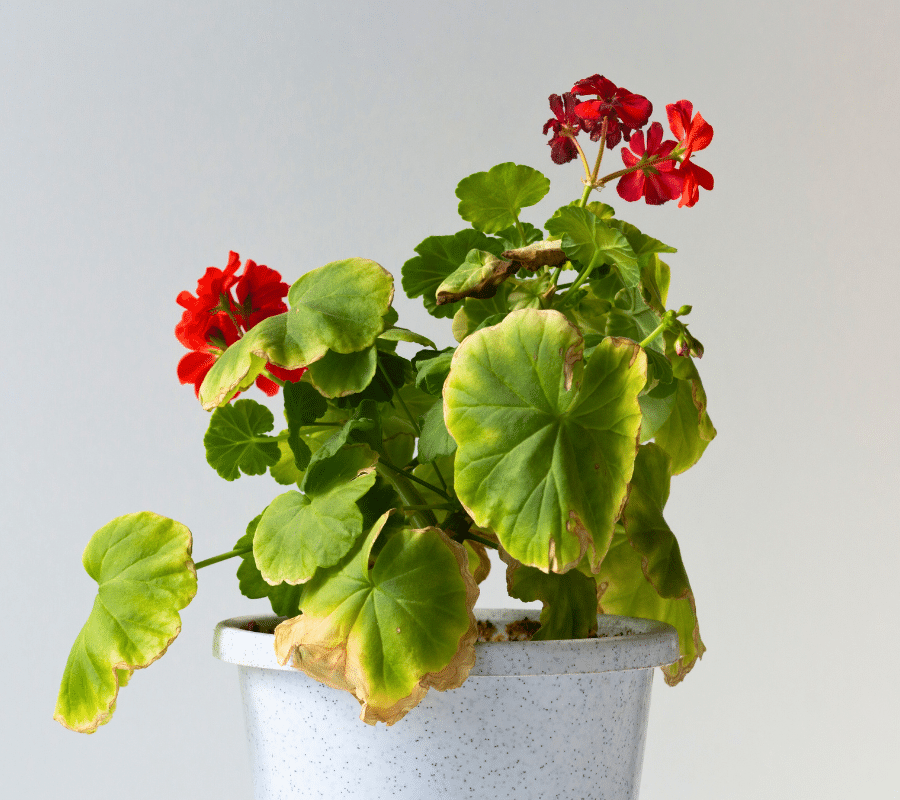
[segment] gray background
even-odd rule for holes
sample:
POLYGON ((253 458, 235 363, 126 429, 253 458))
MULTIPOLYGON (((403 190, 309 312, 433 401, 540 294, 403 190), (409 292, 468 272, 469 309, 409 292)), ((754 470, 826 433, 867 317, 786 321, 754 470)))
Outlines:
MULTIPOLYGON (((96 586, 81 569, 81 553, 92 532, 117 515, 146 508, 181 520, 193 530, 197 559, 227 550, 278 489, 265 477, 225 483, 206 465, 201 440, 208 418, 174 373, 183 350, 172 334, 180 311, 173 300, 211 265, 225 266, 229 249, 279 270, 290 280, 330 260, 357 255, 375 259, 395 273, 424 236, 459 230, 454 189, 458 179, 507 159, 541 168, 554 182, 550 197, 523 216, 537 223, 580 192, 578 165, 554 166, 540 128, 549 115, 546 97, 597 71, 651 99, 662 122, 665 104, 687 97, 715 128, 714 144, 696 158, 715 175, 716 188, 691 209, 625 204, 611 188, 602 196, 630 221, 676 248, 670 306, 693 303, 692 329, 708 348, 700 365, 719 435, 695 470, 675 479, 667 515, 681 542, 709 652, 683 685, 670 690, 657 678, 643 777, 644 800, 887 797, 895 783, 897 697, 898 435, 896 177, 898 10, 893 2, 611 2, 43 3, 7 1, 0 8, 0 214, 3 252, 2 557, 4 701, 0 729, 1 784, 12 797, 249 798, 248 770, 235 670, 209 656, 212 626, 220 619, 266 606, 238 595, 232 562, 201 571, 199 596, 183 613, 183 632, 163 660, 134 676, 111 723, 89 738, 66 731, 50 718, 68 649, 90 609, 96 586)), ((398 298, 401 322, 449 345, 449 324, 432 324, 419 303, 398 298)), ((504 603, 499 568, 481 597, 482 606, 504 603)))

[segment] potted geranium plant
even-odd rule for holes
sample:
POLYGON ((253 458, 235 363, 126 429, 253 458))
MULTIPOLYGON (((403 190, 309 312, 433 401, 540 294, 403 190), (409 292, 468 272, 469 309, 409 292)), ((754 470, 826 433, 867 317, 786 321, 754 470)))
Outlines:
MULTIPOLYGON (((703 653, 694 600, 675 537, 662 517, 671 477, 693 466, 715 434, 695 361, 704 351, 683 320, 691 308, 666 309, 670 270, 660 256, 676 250, 617 217, 612 206, 589 198, 611 182, 625 201, 693 206, 713 177, 691 159, 712 140, 712 129, 685 99, 667 106, 669 140, 646 99, 595 75, 548 99, 553 116, 544 127, 555 164, 580 160, 584 170, 581 197, 553 212, 542 230, 519 217, 547 194, 550 181, 536 169, 507 162, 461 180, 456 191, 466 230, 424 239, 402 268, 402 287, 436 318, 450 320, 458 347, 438 350, 425 333, 397 326, 392 275, 373 261, 353 257, 313 269, 288 286, 278 272, 232 254, 225 269, 208 268, 192 293, 177 296, 184 313, 175 334, 190 351, 177 366, 180 380, 194 386, 203 408, 212 413, 204 443, 209 463, 225 480, 267 473, 286 488, 249 524, 231 552, 194 562, 191 532, 182 524, 146 511, 117 518, 95 533, 84 552, 84 568, 99 584, 98 599, 68 658, 55 715, 67 728, 90 733, 112 715, 120 686, 163 654, 180 631, 180 612, 196 592, 196 569, 237 558, 240 590, 248 597, 268 597, 277 618, 223 623, 219 635, 238 630, 265 646, 269 659, 355 696, 365 722, 394 724, 422 701, 431 686, 442 691, 462 686, 476 663, 476 640, 525 639, 547 643, 636 637, 640 624, 603 626, 606 614, 670 623, 678 632, 678 650, 657 649, 654 663, 621 662, 626 667, 663 666, 667 683, 678 683, 703 653), (478 621, 472 609, 490 565, 486 549, 496 549, 505 563, 510 596, 544 603, 538 621, 497 615, 478 621), (285 422, 279 434, 269 408, 241 394, 255 385, 269 396, 282 392, 285 422), (622 168, 600 176, 604 151, 621 146, 622 168), (400 341, 422 347, 410 360, 395 352, 400 341), (587 139, 600 145, 592 160, 581 146, 587 139)), ((651 639, 666 626, 649 627, 651 639)))

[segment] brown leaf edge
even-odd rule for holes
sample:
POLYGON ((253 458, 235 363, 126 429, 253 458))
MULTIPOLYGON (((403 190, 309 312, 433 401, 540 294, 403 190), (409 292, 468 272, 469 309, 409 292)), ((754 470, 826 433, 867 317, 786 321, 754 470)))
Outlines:
POLYGON ((477 285, 463 291, 456 292, 438 291, 435 297, 436 305, 440 306, 452 303, 468 297, 479 299, 489 299, 496 294, 498 286, 502 283, 511 275, 518 271, 518 267, 515 262, 499 260, 494 261, 491 273, 477 285))
POLYGON ((567 256, 563 250, 561 241, 557 240, 536 242, 524 247, 505 251, 501 254, 502 258, 515 262, 516 270, 523 269, 534 271, 545 266, 562 266, 567 260, 567 256))
MULTIPOLYGON (((90 734, 95 733, 97 728, 108 723, 111 719, 116 707, 119 690, 129 682, 132 675, 138 669, 145 669, 163 656, 171 645, 180 634, 182 627, 179 614, 179 623, 173 635, 166 643, 157 655, 144 663, 132 664, 122 661, 111 665, 115 686, 114 691, 105 710, 98 711, 93 720, 83 725, 72 725, 68 724, 58 710, 54 712, 53 718, 66 728, 75 732, 90 734), (120 678, 120 672, 126 672, 125 678, 120 678)), ((192 549, 192 534, 188 530, 188 539, 186 548, 187 558, 185 565, 192 573, 196 582, 197 572, 191 557, 192 549)), ((196 595, 196 588, 194 595, 189 599, 188 604, 196 595)))
MULTIPOLYGON (((328 619, 314 621, 303 615, 282 622, 275 628, 275 649, 279 664, 285 664, 290 659, 293 667, 302 671, 314 679, 330 687, 351 692, 362 706, 360 720, 373 726, 380 721, 390 726, 399 721, 424 698, 429 688, 443 691, 459 687, 467 678, 475 662, 475 643, 477 636, 477 624, 474 614, 474 606, 480 592, 478 586, 468 568, 468 557, 464 547, 438 528, 431 527, 422 529, 410 529, 416 532, 431 531, 440 537, 454 555, 466 588, 466 605, 470 624, 459 640, 456 653, 442 670, 423 675, 408 695, 386 709, 369 706, 366 697, 365 677, 359 669, 347 664, 346 641, 332 647, 317 645, 303 645, 308 654, 306 658, 301 657, 299 639, 309 630, 314 631, 327 625, 328 619)), ((379 521, 379 535, 391 512, 387 512, 379 521)))

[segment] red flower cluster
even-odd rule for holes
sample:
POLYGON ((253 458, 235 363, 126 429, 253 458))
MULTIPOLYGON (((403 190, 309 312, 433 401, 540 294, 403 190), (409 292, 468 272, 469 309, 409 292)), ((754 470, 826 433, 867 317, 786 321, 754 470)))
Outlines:
MULTIPOLYGON (((230 252, 228 264, 224 271, 210 266, 198 282, 196 297, 185 290, 178 295, 177 301, 185 310, 175 330, 176 338, 191 351, 179 361, 177 372, 181 384, 193 384, 197 394, 206 375, 222 352, 263 319, 286 312, 288 308, 284 301, 289 289, 278 272, 248 259, 239 277, 240 259, 238 253, 230 252), (232 296, 233 287, 237 300, 232 296)), ((296 381, 305 371, 305 367, 290 371, 267 363, 266 370, 282 380, 296 381)), ((279 385, 261 374, 256 380, 256 385, 270 397, 277 393, 279 385)))
POLYGON ((666 106, 670 128, 677 140, 662 141, 662 126, 658 123, 651 124, 646 137, 641 129, 649 120, 653 107, 648 99, 617 86, 603 76, 595 75, 577 82, 569 93, 549 96, 550 107, 555 117, 544 123, 543 134, 554 133, 549 142, 553 162, 563 164, 579 156, 576 138, 581 131, 588 132, 592 141, 599 141, 606 124, 605 148, 612 149, 624 138, 629 144, 621 152, 624 165, 631 170, 619 179, 616 190, 623 199, 634 202, 644 196, 647 203, 657 205, 679 197, 679 206, 693 206, 699 198, 699 186, 710 191, 713 187, 713 176, 690 160, 693 153, 708 146, 713 136, 713 128, 698 114, 692 118, 693 106, 688 100, 666 106), (595 96, 579 102, 580 96, 595 96))

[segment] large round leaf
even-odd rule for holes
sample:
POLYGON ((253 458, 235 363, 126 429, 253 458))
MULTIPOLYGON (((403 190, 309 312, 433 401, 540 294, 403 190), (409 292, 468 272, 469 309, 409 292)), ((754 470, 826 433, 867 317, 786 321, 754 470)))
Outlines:
POLYGON ((135 669, 146 667, 164 654, 181 629, 179 610, 187 606, 197 592, 196 572, 191 557, 191 533, 183 524, 149 512, 142 512, 115 518, 93 535, 83 554, 83 567, 100 586, 92 611, 72 647, 62 679, 54 717, 65 726, 79 732, 92 733, 112 715, 120 686, 125 684, 135 669))
POLYGON ((455 463, 455 490, 479 527, 495 530, 504 548, 518 561, 545 571, 565 572, 587 555, 595 573, 609 545, 632 473, 641 418, 638 396, 646 380, 646 356, 636 343, 623 339, 604 339, 595 349, 586 365, 582 362, 583 342, 580 333, 559 312, 524 309, 511 313, 500 325, 475 332, 457 348, 444 392, 444 410, 447 427, 458 446, 455 463))
POLYGON ((372 548, 391 512, 379 518, 367 537, 339 565, 319 572, 306 586, 301 605, 303 614, 276 627, 275 646, 280 663, 290 660, 294 666, 328 685, 352 692, 363 706, 360 719, 370 724, 382 721, 391 726, 422 700, 430 687, 443 691, 461 686, 475 662, 474 643, 477 629, 473 609, 479 590, 469 570, 466 550, 436 528, 391 530, 371 567, 372 548))

